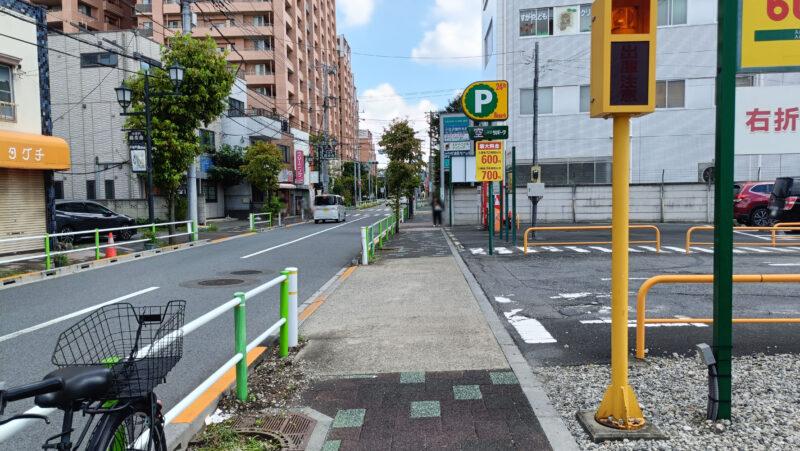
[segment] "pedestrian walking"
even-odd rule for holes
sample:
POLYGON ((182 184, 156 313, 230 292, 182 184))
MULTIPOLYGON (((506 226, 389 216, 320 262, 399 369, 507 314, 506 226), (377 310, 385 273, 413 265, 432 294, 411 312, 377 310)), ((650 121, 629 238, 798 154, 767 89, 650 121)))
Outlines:
POLYGON ((442 215, 444 210, 444 206, 441 200, 437 197, 433 199, 431 204, 433 215, 433 221, 434 227, 440 227, 442 222, 442 215))

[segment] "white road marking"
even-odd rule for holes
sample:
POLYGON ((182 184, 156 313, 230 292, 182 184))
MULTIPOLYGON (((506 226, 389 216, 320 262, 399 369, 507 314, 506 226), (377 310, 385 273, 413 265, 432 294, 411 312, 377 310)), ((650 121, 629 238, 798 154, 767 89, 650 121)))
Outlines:
POLYGON ((580 253, 590 253, 590 251, 578 247, 572 246, 566 246, 566 248, 574 251, 580 253))
POLYGON ((683 248, 674 247, 666 246, 662 246, 662 249, 666 249, 671 250, 678 253, 686 253, 685 249, 683 248))
POLYGON ((761 253, 771 253, 769 250, 756 248, 746 247, 740 247, 740 249, 744 249, 752 252, 761 253))
MULTIPOLYGON (((538 253, 536 252, 538 251, 531 247, 528 247, 528 253, 538 253)), ((517 250, 518 248, 521 252, 525 252, 525 250, 523 247, 519 247, 518 245, 517 250)))
POLYGON ((512 251, 504 247, 495 247, 494 250, 496 252, 499 254, 511 254, 512 252, 512 251))
POLYGON ((562 252, 562 250, 556 247, 550 246, 541 246, 541 248, 547 250, 551 252, 562 252))
POLYGON ((541 323, 534 319, 516 315, 522 309, 516 309, 504 313, 508 320, 515 328, 525 343, 537 344, 552 343, 557 342, 541 323))
POLYGON ((733 248, 732 251, 735 254, 744 254, 747 252, 740 249, 733 248))
POLYGON ((511 303, 512 301, 512 300, 506 297, 499 296, 495 296, 494 299, 497 303, 505 304, 507 303, 511 303))
MULTIPOLYGON (((648 251, 654 252, 658 252, 658 249, 654 247, 648 246, 642 246, 640 245, 639 247, 648 251)), ((669 253, 667 252, 663 252, 662 250, 662 253, 669 253)))
MULTIPOLYGON (((306 239, 332 230, 349 224, 348 223, 344 223, 343 224, 331 227, 327 229, 313 233, 297 239, 266 249, 244 256, 240 257, 241 259, 245 259, 268 252, 272 250, 286 246, 306 239)), ((349 223, 350 225, 351 224, 365 218, 359 218, 354 220, 349 223)))
POLYGON ((482 249, 484 248, 471 248, 470 251, 473 255, 486 255, 486 252, 482 249))
POLYGON ((611 253, 612 251, 612 250, 607 248, 596 246, 588 246, 593 249, 598 250, 605 253, 611 253))
POLYGON ((790 248, 779 247, 775 247, 770 249, 781 252, 787 252, 792 253, 796 252, 796 251, 790 248))
POLYGON ((750 233, 745 232, 740 230, 734 230, 734 233, 746 236, 760 239, 765 240, 771 240, 771 234, 769 235, 758 235, 750 233))
POLYGON ((579 293, 559 293, 559 295, 549 297, 552 299, 568 299, 572 300, 587 297, 592 295, 592 293, 586 292, 581 292, 579 293))
POLYGON ((151 287, 126 295, 71 313, 22 330, 0 337, 0 342, 2 342, 49 326, 66 320, 78 316, 91 312, 101 307, 123 301, 148 292, 158 289, 160 287, 151 287))
POLYGON ((769 266, 780 267, 791 267, 800 266, 800 263, 768 263, 769 266))
POLYGON ((711 250, 701 247, 697 247, 694 246, 690 247, 690 250, 698 251, 704 253, 709 253, 713 254, 714 253, 713 249, 711 250))

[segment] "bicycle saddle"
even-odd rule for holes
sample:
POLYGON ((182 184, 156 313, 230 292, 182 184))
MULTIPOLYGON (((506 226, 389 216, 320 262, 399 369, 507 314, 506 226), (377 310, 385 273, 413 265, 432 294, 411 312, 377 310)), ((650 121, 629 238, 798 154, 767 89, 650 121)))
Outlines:
POLYGON ((60 378, 64 381, 64 389, 55 392, 38 395, 34 399, 36 405, 43 408, 57 408, 64 409, 69 408, 77 402, 89 399, 95 399, 103 395, 110 389, 112 381, 111 371, 107 366, 100 365, 96 366, 76 367, 66 367, 58 369, 46 375, 43 379, 60 378))

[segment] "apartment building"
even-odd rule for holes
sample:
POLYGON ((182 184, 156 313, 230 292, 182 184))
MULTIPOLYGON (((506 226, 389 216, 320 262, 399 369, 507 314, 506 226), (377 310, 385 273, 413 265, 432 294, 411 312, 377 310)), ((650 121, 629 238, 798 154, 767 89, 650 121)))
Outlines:
MULTIPOLYGON (((372 133, 368 130, 363 129, 359 131, 359 145, 360 153, 357 161, 364 163, 368 163, 372 161, 377 161, 377 155, 374 146, 372 133)), ((377 174, 377 164, 370 164, 370 173, 374 178, 377 174)))
POLYGON ((338 49, 337 94, 339 114, 339 134, 335 137, 340 144, 340 158, 347 161, 352 161, 356 151, 359 134, 354 133, 358 128, 358 102, 357 93, 351 68, 351 50, 344 35, 337 35, 337 41, 338 49))
POLYGON ((135 28, 137 23, 134 11, 135 6, 133 0, 33 0, 32 3, 40 5, 47 9, 47 26, 68 33, 75 33, 81 31, 104 31, 125 30, 135 28))
MULTIPOLYGON (((538 95, 539 112, 538 131, 538 156, 544 182, 550 186, 610 184, 612 170, 611 147, 612 121, 589 118, 590 49, 591 3, 568 0, 485 0, 482 13, 483 73, 485 79, 505 79, 510 85, 508 126, 510 133, 506 148, 516 147, 518 164, 531 164, 532 156, 534 46, 538 42, 540 73, 538 95)), ((631 121, 631 183, 708 183, 708 168, 714 166, 715 148, 715 88, 717 41, 717 2, 706 0, 658 0, 658 8, 656 112, 631 121)), ((735 178, 739 180, 770 179, 784 175, 795 175, 800 164, 800 155, 767 153, 760 155, 735 155, 735 178)), ((800 85, 800 75, 788 73, 739 75, 737 83, 739 87, 800 85)))
MULTIPOLYGON (((196 36, 212 36, 221 51, 228 50, 227 62, 238 67, 237 75, 245 79, 248 91, 248 114, 288 118, 292 127, 319 135, 323 128, 323 92, 327 83, 328 106, 327 115, 328 134, 335 138, 356 135, 355 120, 351 108, 355 90, 349 64, 349 49, 343 37, 336 36, 335 0, 293 0, 235 1, 220 3, 204 1, 192 3, 191 8, 198 18, 192 33, 196 36)), ((165 37, 182 30, 181 5, 178 0, 139 0, 136 8, 138 23, 142 33, 149 35, 157 42, 163 42, 165 37)))

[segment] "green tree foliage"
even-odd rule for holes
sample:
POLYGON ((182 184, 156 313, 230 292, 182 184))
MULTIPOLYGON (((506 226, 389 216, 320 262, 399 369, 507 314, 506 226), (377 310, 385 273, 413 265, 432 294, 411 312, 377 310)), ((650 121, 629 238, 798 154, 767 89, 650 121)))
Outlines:
MULTIPOLYGON (((154 186, 161 190, 167 197, 171 223, 175 217, 175 200, 177 192, 183 182, 185 172, 202 150, 198 144, 198 138, 195 133, 196 129, 213 121, 221 115, 227 107, 226 102, 234 82, 234 73, 228 69, 225 54, 217 51, 217 46, 213 38, 197 39, 179 33, 167 39, 167 46, 161 46, 161 62, 166 67, 176 62, 186 68, 183 83, 180 88, 181 95, 173 96, 151 97, 151 124, 153 175, 154 186)), ((140 73, 127 79, 126 83, 132 90, 131 111, 144 112, 144 75, 140 73)), ((173 92, 173 87, 166 71, 155 69, 150 77, 150 93, 173 92)), ((141 116, 129 116, 126 121, 126 128, 145 129, 145 118, 141 116)))
POLYGON ((272 212, 275 216, 280 209, 280 203, 273 201, 272 194, 279 189, 278 175, 284 167, 282 151, 275 145, 259 141, 254 144, 246 148, 246 152, 244 155, 244 165, 240 168, 251 184, 260 190, 266 193, 266 201, 267 211, 272 212))
MULTIPOLYGON (((407 196, 410 201, 414 193, 414 189, 420 185, 421 181, 420 175, 424 167, 420 145, 420 140, 415 137, 415 132, 406 120, 395 119, 391 124, 388 129, 384 129, 379 145, 384 148, 390 160, 386 172, 387 183, 389 192, 394 196, 394 211, 400 218, 400 196, 407 196)), ((399 222, 396 230, 399 230, 399 222)))
POLYGON ((432 150, 430 158, 431 166, 430 164, 431 175, 434 186, 434 192, 437 193, 440 185, 440 151, 439 147, 440 137, 440 114, 445 113, 463 113, 460 95, 451 99, 445 108, 428 116, 431 145, 432 150))
POLYGON ((209 176, 209 180, 227 187, 240 184, 244 178, 244 174, 241 169, 245 162, 243 155, 244 149, 239 146, 231 146, 227 144, 223 144, 220 148, 211 150, 210 155, 213 165, 208 171, 209 176))

